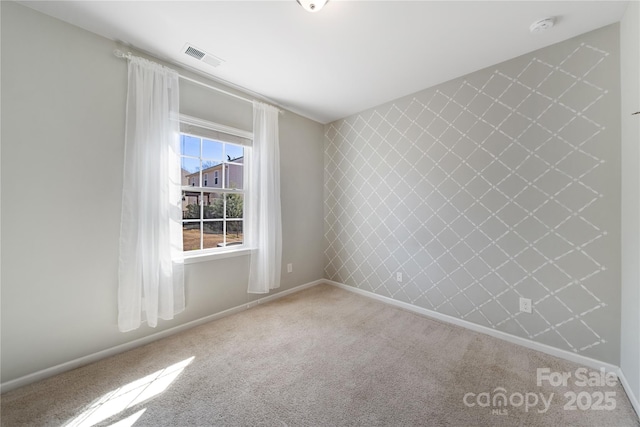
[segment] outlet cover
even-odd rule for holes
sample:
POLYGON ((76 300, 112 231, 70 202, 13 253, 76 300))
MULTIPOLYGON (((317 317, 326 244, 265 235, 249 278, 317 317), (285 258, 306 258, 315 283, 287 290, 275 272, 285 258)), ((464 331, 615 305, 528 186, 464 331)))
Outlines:
POLYGON ((532 312, 532 306, 531 299, 521 297, 519 301, 520 311, 523 312, 531 314, 532 312))

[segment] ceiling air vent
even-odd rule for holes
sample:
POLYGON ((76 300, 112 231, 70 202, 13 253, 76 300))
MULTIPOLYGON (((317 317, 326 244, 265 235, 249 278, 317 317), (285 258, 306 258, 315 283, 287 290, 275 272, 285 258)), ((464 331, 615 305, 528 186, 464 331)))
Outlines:
POLYGON ((185 52, 186 54, 200 60, 205 56, 205 53, 191 46, 187 46, 187 48, 185 52))
POLYGON ((214 67, 220 66, 224 61, 221 59, 187 43, 183 49, 184 54, 188 55, 194 58, 214 67))

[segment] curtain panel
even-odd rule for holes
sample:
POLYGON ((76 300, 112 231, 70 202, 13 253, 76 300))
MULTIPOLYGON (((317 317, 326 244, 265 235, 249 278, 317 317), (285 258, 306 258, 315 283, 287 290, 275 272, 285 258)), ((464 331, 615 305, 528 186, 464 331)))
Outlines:
POLYGON ((252 250, 251 255, 248 290, 249 293, 267 293, 272 289, 280 287, 281 271, 282 245, 281 207, 280 194, 280 162, 279 147, 278 108, 255 101, 253 103, 254 121, 253 127, 254 135, 253 145, 247 152, 249 158, 247 162, 251 165, 248 172, 249 192, 247 196, 247 243, 252 250))
POLYGON ((182 250, 180 149, 179 130, 179 76, 177 72, 142 58, 132 57, 128 63, 128 87, 126 112, 125 152, 120 241, 118 301, 118 325, 121 332, 136 330, 144 320, 153 328, 157 325, 158 318, 169 320, 184 309, 184 271, 182 250))

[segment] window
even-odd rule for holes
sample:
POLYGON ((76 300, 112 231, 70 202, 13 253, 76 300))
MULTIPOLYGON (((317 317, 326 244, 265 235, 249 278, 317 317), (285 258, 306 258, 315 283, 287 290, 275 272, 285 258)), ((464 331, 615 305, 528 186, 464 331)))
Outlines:
POLYGON ((250 189, 246 188, 246 156, 251 148, 253 135, 249 132, 187 116, 180 115, 181 163, 183 181, 189 184, 182 186, 183 248, 186 256, 194 255, 196 260, 201 255, 244 250, 245 196, 250 189))
POLYGON ((183 214, 183 252, 204 251, 212 252, 229 247, 241 247, 243 243, 244 217, 244 160, 246 147, 242 145, 181 132, 181 166, 184 174, 188 179, 189 185, 183 186, 182 208, 183 214), (213 188, 209 186, 208 177, 213 172, 213 188), (228 171, 221 175, 220 170, 228 171))

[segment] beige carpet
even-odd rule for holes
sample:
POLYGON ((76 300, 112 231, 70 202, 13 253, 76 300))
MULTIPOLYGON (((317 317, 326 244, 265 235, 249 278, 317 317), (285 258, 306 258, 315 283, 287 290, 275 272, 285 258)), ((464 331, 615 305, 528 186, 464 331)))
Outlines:
POLYGON ((217 425, 270 426, 411 425, 450 426, 640 426, 621 385, 578 387, 574 377, 578 365, 454 326, 427 319, 325 284, 190 330, 180 334, 2 395, 1 402, 1 426, 119 425, 152 426, 202 426, 217 425), (549 372, 572 372, 567 387, 536 384, 536 368, 549 368, 549 372), (565 410, 565 393, 583 393, 572 410, 565 410), (506 407, 486 401, 498 393, 501 386, 507 398, 506 407), (589 409, 608 391, 608 397, 600 406, 616 406, 614 410, 589 409), (553 392, 547 411, 539 395, 548 401, 553 392), (534 392, 539 401, 534 407, 534 392), (522 400, 529 400, 529 409, 522 400))

